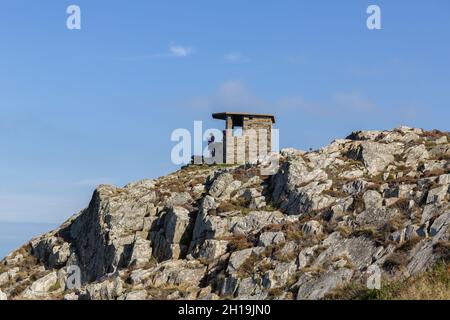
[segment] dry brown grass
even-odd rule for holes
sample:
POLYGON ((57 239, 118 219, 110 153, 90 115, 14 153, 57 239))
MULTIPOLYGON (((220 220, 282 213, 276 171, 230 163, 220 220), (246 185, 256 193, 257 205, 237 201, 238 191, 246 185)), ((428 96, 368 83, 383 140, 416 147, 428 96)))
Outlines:
POLYGON ((419 237, 415 237, 407 241, 400 245, 397 249, 397 251, 400 251, 407 252, 413 249, 422 239, 419 237))
POLYGON ((409 210, 409 206, 410 200, 405 198, 401 198, 391 205, 390 208, 394 208, 398 209, 401 213, 407 213, 409 210))
POLYGON ((450 160, 450 154, 446 153, 439 153, 435 155, 430 159, 432 160, 436 160, 440 161, 445 160, 450 160))
POLYGON ((418 180, 419 179, 409 176, 404 176, 397 178, 388 180, 388 181, 391 185, 404 184, 417 184, 418 180))
POLYGON ((450 300, 450 270, 448 265, 443 265, 413 280, 407 281, 405 285, 400 285, 398 289, 393 292, 390 297, 391 299, 400 300, 450 300))
POLYGON ((407 253, 403 251, 397 251, 393 253, 385 260, 385 261, 383 265, 384 268, 390 271, 396 269, 403 267, 407 265, 409 261, 409 258, 407 253))
POLYGON ((322 192, 322 194, 330 196, 336 198, 343 198, 347 196, 348 195, 344 192, 339 190, 326 190, 322 192))
POLYGON ((441 169, 436 169, 432 170, 424 172, 423 176, 427 178, 432 177, 436 177, 447 173, 447 170, 441 169))
POLYGON ((422 137, 432 139, 438 139, 444 136, 450 137, 448 136, 450 135, 446 132, 443 132, 439 130, 433 129, 435 130, 428 131, 424 131, 421 135, 422 137))
POLYGON ((242 235, 243 236, 225 237, 220 237, 216 239, 219 240, 224 240, 229 242, 228 245, 228 251, 231 252, 238 251, 254 247, 254 242, 253 244, 252 240, 247 237, 242 235))
POLYGON ((380 290, 370 290, 362 283, 352 283, 346 286, 333 291, 325 299, 342 300, 450 300, 450 266, 444 263, 440 263, 430 270, 419 276, 407 279, 393 281, 388 283, 384 284, 380 290))
POLYGON ((365 205, 362 194, 356 194, 353 198, 354 200, 351 206, 350 210, 358 214, 364 211, 365 209, 365 205))
POLYGON ((434 253, 438 254, 441 259, 447 263, 450 263, 450 241, 441 240, 434 244, 433 249, 434 253))
POLYGON ((238 276, 244 278, 253 275, 254 273, 255 266, 258 262, 260 260, 258 256, 257 255, 252 253, 249 258, 247 258, 244 262, 239 268, 238 272, 238 276))
POLYGON ((376 238, 378 235, 378 230, 373 226, 364 226, 354 230, 351 234, 352 237, 360 237, 362 236, 367 238, 372 239, 376 238))

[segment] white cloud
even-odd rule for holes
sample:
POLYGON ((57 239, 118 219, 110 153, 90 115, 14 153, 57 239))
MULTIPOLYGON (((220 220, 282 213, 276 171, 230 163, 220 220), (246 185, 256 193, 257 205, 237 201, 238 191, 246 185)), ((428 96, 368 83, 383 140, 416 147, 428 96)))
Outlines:
POLYGON ((249 62, 249 59, 245 57, 241 54, 237 52, 230 52, 232 53, 227 53, 224 55, 224 59, 226 62, 233 63, 244 63, 249 62))
POLYGON ((313 101, 306 99, 301 95, 293 96, 282 96, 271 101, 263 98, 252 92, 242 81, 235 80, 225 82, 218 87, 212 94, 191 99, 186 103, 181 103, 185 106, 193 108, 205 109, 211 111, 242 111, 268 113, 280 110, 291 111, 300 110, 304 112, 313 113, 325 116, 335 116, 339 114, 344 110, 349 110, 355 112, 372 112, 378 109, 375 103, 365 97, 360 93, 355 91, 351 92, 339 92, 326 99, 318 101, 313 101))
POLYGON ((179 45, 173 42, 171 42, 168 46, 168 50, 164 52, 162 52, 150 54, 138 56, 127 57, 122 59, 123 60, 131 61, 142 60, 152 59, 167 58, 175 57, 176 58, 183 58, 191 55, 195 52, 192 46, 179 45))
POLYGON ((196 97, 187 102, 188 107, 219 111, 227 110, 228 111, 251 111, 266 110, 270 109, 270 104, 254 94, 239 80, 231 80, 233 81, 228 81, 219 86, 217 90, 208 96, 196 97))
POLYGON ((185 57, 190 55, 194 52, 193 51, 192 47, 188 46, 186 46, 178 45, 172 42, 169 46, 169 51, 171 56, 180 57, 185 57))

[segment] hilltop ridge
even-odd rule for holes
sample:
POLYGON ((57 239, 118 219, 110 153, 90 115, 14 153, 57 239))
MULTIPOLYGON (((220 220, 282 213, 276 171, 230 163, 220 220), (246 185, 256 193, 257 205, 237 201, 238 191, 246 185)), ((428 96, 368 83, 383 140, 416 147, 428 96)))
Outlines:
POLYGON ((125 300, 158 299, 292 299, 369 298, 374 291, 366 288, 367 280, 377 272, 381 273, 381 291, 388 285, 425 277, 435 269, 444 274, 436 297, 450 299, 448 268, 450 253, 450 135, 446 132, 401 127, 391 130, 354 132, 344 139, 338 139, 319 150, 308 152, 287 148, 280 152, 280 166, 274 176, 261 175, 260 165, 234 166, 189 166, 159 179, 138 181, 122 187, 103 185, 97 187, 88 206, 71 217, 60 227, 34 239, 9 255, 0 264, 0 299, 116 299, 125 300), (81 286, 72 290, 66 286, 69 266, 79 266, 81 286))

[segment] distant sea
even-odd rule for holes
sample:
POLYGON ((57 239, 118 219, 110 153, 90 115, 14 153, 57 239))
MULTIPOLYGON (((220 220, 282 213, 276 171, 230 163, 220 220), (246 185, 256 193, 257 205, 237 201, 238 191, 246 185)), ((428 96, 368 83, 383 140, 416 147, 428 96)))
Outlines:
POLYGON ((21 223, 1 222, 0 220, 0 260, 14 250, 20 247, 36 236, 43 234, 54 229, 59 226, 57 224, 35 223, 21 223))

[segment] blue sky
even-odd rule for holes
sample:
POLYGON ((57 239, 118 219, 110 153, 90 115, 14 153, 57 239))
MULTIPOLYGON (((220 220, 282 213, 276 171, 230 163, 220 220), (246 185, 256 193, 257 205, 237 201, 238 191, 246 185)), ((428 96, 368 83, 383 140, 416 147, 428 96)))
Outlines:
POLYGON ((243 111, 270 112, 276 115, 281 147, 317 148, 358 129, 388 129, 403 124, 431 129, 449 130, 450 106, 450 3, 446 0, 346 1, 267 1, 207 0, 159 1, 113 1, 51 0, 43 1, 3 0, 0 12, 0 221, 59 223, 86 205, 96 184, 107 183, 122 185, 137 179, 159 177, 178 168, 170 162, 171 132, 177 128, 192 129, 194 120, 205 120, 205 127, 222 127, 223 123, 211 120, 212 111, 243 111), (366 27, 366 9, 370 3, 380 5, 382 12, 382 31, 369 31, 366 27), (71 4, 80 5, 82 14, 82 30, 66 29, 66 8, 71 4))

